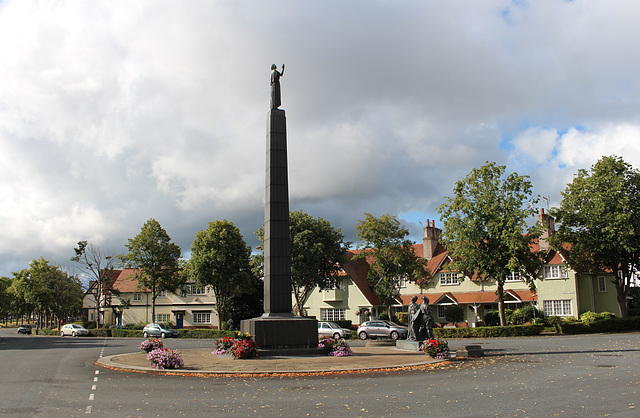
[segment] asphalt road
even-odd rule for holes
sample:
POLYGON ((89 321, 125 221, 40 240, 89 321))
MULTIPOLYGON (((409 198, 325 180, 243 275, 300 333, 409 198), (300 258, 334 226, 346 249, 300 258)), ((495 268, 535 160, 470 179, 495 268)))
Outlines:
MULTIPOLYGON (((265 378, 160 376, 107 370, 93 364, 99 357, 137 351, 139 339, 70 338, 16 335, 14 329, 0 329, 0 415, 11 417, 87 417, 91 415, 109 417, 193 417, 235 414, 241 416, 357 416, 368 417, 397 416, 552 417, 637 416, 640 408, 640 333, 457 340, 449 340, 453 349, 468 344, 481 344, 487 353, 487 357, 454 362, 432 370, 307 377, 265 378)), ((166 347, 180 349, 211 347, 210 341, 177 339, 165 342, 166 347)))

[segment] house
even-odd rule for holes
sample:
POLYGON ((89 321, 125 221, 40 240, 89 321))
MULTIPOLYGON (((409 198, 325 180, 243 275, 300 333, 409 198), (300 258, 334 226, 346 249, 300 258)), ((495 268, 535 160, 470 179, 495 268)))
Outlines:
POLYGON ((215 298, 211 289, 207 286, 203 287, 194 283, 186 283, 178 293, 162 292, 157 296, 155 306, 155 318, 152 318, 151 291, 140 287, 138 281, 135 277, 136 269, 112 270, 111 277, 110 290, 104 292, 104 296, 100 300, 100 308, 96 309, 95 297, 88 290, 83 300, 83 310, 89 319, 98 312, 101 316, 101 323, 105 326, 120 326, 128 324, 159 322, 170 322, 177 328, 217 328, 218 318, 215 308, 215 298))
MULTIPOLYGON (((535 305, 546 314, 564 317, 577 317, 585 311, 620 313, 611 273, 603 272, 594 276, 570 265, 562 255, 549 247, 547 239, 554 231, 554 219, 542 209, 538 219, 545 227, 545 232, 531 251, 545 251, 544 267, 540 269, 535 281, 536 291, 532 292, 516 271, 505 279, 504 290, 505 309, 514 309, 527 305, 535 305)), ((447 323, 444 313, 446 307, 453 304, 463 306, 465 314, 465 322, 471 326, 482 323, 485 313, 498 309, 497 285, 494 279, 479 277, 461 277, 460 273, 450 270, 451 257, 440 241, 441 229, 435 227, 435 222, 427 221, 422 244, 416 244, 413 248, 416 255, 427 260, 427 267, 432 275, 424 288, 403 280, 400 284, 400 294, 391 311, 406 312, 411 296, 427 296, 432 307, 435 321, 443 324, 447 323)), ((306 314, 324 320, 351 320, 353 324, 359 324, 370 318, 377 318, 379 314, 386 311, 376 296, 371 285, 366 279, 369 264, 363 259, 352 260, 343 267, 344 274, 337 288, 326 290, 316 289, 308 294, 304 306, 306 314)))

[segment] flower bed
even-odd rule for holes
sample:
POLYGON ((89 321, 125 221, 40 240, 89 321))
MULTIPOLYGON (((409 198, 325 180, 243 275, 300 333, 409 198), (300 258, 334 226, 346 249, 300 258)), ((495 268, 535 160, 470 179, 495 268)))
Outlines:
POLYGON ((444 340, 428 339, 430 340, 425 340, 421 348, 426 354, 436 359, 449 359, 450 357, 448 342, 444 340))
POLYGON ((153 367, 160 369, 171 369, 178 368, 184 366, 184 362, 180 355, 179 351, 162 348, 158 348, 148 353, 147 358, 153 367))
POLYGON ((163 342, 157 339, 150 339, 143 341, 140 345, 139 349, 140 349, 148 353, 156 349, 163 348, 163 342))
POLYGON ((342 356, 352 356, 353 353, 349 345, 346 340, 342 339, 336 339, 328 337, 324 337, 319 340, 318 346, 327 354, 331 356, 341 357, 342 356))
POLYGON ((214 355, 218 355, 231 354, 234 358, 239 359, 253 358, 258 357, 258 346, 256 342, 251 339, 251 335, 249 333, 243 334, 238 331, 235 337, 226 337, 222 338, 217 341, 216 347, 212 353, 214 355))

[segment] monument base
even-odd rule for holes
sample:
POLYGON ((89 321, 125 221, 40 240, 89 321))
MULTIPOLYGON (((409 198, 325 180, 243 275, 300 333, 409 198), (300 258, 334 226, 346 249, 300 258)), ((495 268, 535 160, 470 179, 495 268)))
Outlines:
POLYGON ((398 349, 410 351, 421 351, 420 346, 422 345, 423 341, 410 340, 397 340, 396 343, 396 348, 398 349))
POLYGON ((251 334, 258 345, 260 351, 266 355, 287 355, 288 352, 291 355, 316 354, 318 350, 318 336, 317 321, 315 318, 297 317, 290 314, 264 314, 263 316, 241 321, 241 332, 251 334))

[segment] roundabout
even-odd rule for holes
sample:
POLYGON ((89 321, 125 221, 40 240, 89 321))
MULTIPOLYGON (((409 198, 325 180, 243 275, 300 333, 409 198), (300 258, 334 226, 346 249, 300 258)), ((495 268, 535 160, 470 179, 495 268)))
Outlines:
POLYGON ((100 358, 97 362, 100 366, 113 370, 170 375, 208 375, 212 376, 225 375, 239 375, 243 376, 258 375, 262 376, 301 375, 320 375, 402 370, 426 367, 443 361, 434 359, 421 352, 407 351, 388 346, 377 347, 352 347, 353 356, 343 357, 336 357, 324 355, 312 356, 268 356, 251 359, 235 359, 231 357, 211 354, 212 349, 190 349, 180 350, 185 366, 177 369, 157 369, 151 366, 144 352, 120 354, 100 358))

